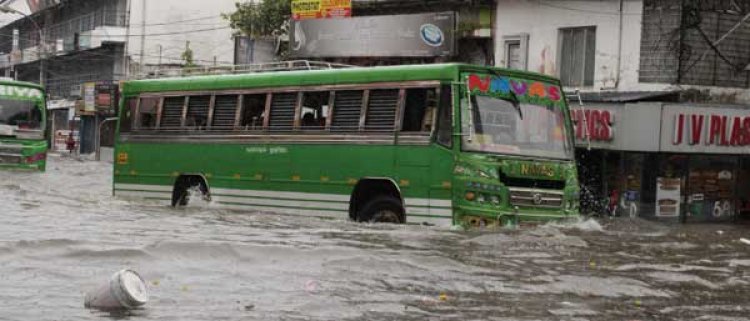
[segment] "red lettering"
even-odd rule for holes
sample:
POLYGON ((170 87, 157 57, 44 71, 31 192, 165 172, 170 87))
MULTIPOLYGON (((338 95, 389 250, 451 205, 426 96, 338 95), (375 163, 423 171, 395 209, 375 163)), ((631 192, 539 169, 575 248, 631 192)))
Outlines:
POLYGON ((489 76, 482 78, 481 78, 477 75, 470 75, 468 79, 468 86, 470 91, 478 90, 481 92, 486 92, 489 90, 491 82, 491 78, 489 76))
POLYGON ((553 101, 559 101, 561 98, 561 94, 558 86, 551 86, 547 88, 547 97, 553 101))
POLYGON ((733 146, 742 146, 743 136, 743 128, 742 126, 740 117, 734 117, 731 134, 730 139, 730 145, 733 146))
POLYGON ((674 130, 673 145, 679 145, 682 143, 684 127, 685 125, 685 118, 684 114, 678 114, 676 116, 674 130))
POLYGON ((710 118, 710 122, 709 135, 706 142, 707 145, 712 145, 716 143, 719 143, 717 142, 717 138, 721 133, 721 117, 716 115, 711 115, 710 118))
POLYGON ((745 146, 750 145, 750 116, 748 116, 744 118, 743 122, 744 132, 745 132, 743 141, 744 143, 743 145, 745 146))
POLYGON ((610 127, 611 121, 611 115, 609 111, 602 111, 599 120, 600 120, 599 137, 601 140, 605 140, 608 141, 612 139, 610 127))
POLYGON ((598 140, 600 139, 598 129, 597 129, 599 121, 600 116, 600 112, 598 110, 594 110, 590 112, 589 125, 589 134, 592 140, 598 140))
POLYGON ((726 116, 722 116, 721 119, 721 145, 723 146, 727 146, 729 145, 729 141, 727 140, 728 122, 728 117, 726 116))
POLYGON ((691 117, 691 137, 690 144, 692 145, 699 144, 702 134, 702 130, 704 122, 704 115, 697 115, 693 114, 691 117))

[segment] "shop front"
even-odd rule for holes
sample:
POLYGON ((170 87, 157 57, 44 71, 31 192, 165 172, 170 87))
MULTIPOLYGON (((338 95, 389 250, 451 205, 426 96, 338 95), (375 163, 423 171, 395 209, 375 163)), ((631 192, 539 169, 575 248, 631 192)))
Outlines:
POLYGON ((589 195, 582 195, 582 208, 594 213, 605 213, 610 210, 618 215, 678 222, 726 222, 748 217, 750 213, 750 107, 698 106, 678 104, 642 103, 638 104, 592 105, 572 112, 575 123, 580 174, 584 191, 590 191, 589 195))

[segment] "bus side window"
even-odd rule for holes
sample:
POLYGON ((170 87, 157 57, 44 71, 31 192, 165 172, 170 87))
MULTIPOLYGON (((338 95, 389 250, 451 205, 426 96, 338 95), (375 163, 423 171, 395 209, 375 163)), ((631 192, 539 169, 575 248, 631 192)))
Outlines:
POLYGON ((264 94, 243 95, 243 102, 240 126, 246 130, 259 130, 263 128, 265 115, 264 116, 267 95, 264 94))
POLYGON ((440 102, 437 129, 437 142, 442 145, 449 147, 452 147, 452 114, 453 116, 452 109, 453 107, 451 90, 451 86, 442 86, 440 93, 440 102))
POLYGON ((237 115, 238 101, 238 95, 216 95, 215 99, 213 116, 212 120, 211 129, 218 130, 230 130, 234 128, 237 115))
POLYGON ((358 131, 364 94, 363 90, 347 90, 345 91, 337 91, 335 94, 333 110, 330 130, 336 132, 358 131))
POLYGON ((300 126, 302 130, 322 130, 325 128, 326 120, 328 116, 330 92, 307 92, 303 94, 303 99, 300 114, 300 126))
POLYGON ((135 113, 135 109, 137 104, 137 98, 128 98, 126 100, 120 116, 120 132, 122 133, 126 132, 130 132, 133 124, 133 114, 135 113))
POLYGON ((415 88, 406 90, 406 96, 405 107, 402 126, 402 131, 407 132, 431 132, 434 126, 435 113, 437 106, 436 92, 435 88, 415 88))
POLYGON ((208 124, 208 116, 211 98, 211 96, 191 96, 189 99, 185 122, 185 126, 189 128, 198 130, 205 129, 208 124))
POLYGON ((159 102, 159 98, 142 98, 140 103, 138 119, 138 129, 153 129, 156 127, 157 117, 157 107, 159 102))
POLYGON ((269 118, 269 131, 291 131, 294 126, 296 108, 298 97, 298 92, 292 92, 290 93, 276 93, 272 94, 272 99, 269 118))

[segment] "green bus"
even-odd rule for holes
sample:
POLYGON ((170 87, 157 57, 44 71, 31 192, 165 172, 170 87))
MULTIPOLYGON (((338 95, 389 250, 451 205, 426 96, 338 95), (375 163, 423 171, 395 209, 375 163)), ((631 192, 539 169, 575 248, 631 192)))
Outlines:
POLYGON ((46 159, 48 146, 46 138, 46 95, 43 87, 36 84, 6 79, 1 79, 0 84, 0 169, 14 169, 38 171, 44 171, 46 167, 46 159))
POLYGON ((526 221, 556 220, 578 216, 579 187, 574 157, 570 114, 558 79, 532 73, 460 64, 438 64, 316 70, 298 70, 137 80, 124 83, 115 153, 113 189, 114 196, 152 199, 181 207, 193 197, 202 197, 224 207, 286 214, 348 218, 357 221, 476 226, 501 226, 526 221))

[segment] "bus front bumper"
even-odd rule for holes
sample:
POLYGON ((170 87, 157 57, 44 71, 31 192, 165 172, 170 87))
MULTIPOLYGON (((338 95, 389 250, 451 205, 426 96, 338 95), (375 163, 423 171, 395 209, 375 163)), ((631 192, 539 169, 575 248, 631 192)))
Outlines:
POLYGON ((578 211, 570 210, 553 210, 537 209, 521 208, 517 210, 513 209, 491 209, 479 207, 465 206, 458 206, 455 209, 457 223, 470 227, 511 226, 526 223, 543 223, 551 221, 563 221, 571 219, 575 219, 579 217, 578 211))

